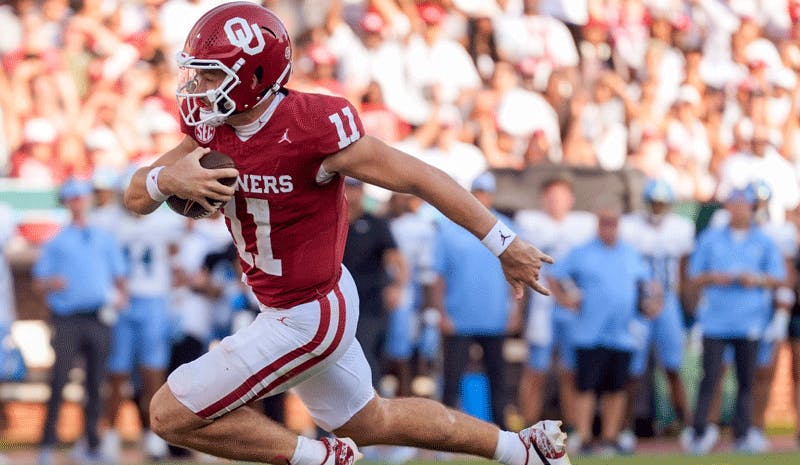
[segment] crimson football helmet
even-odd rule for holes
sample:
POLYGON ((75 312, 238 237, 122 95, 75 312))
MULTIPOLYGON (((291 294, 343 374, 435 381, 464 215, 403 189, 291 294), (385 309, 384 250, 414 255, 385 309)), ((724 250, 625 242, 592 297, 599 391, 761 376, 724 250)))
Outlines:
POLYGON ((277 91, 288 81, 291 71, 292 48, 289 35, 280 19, 269 10, 254 3, 240 1, 220 5, 207 12, 196 23, 189 33, 183 50, 177 54, 177 61, 182 73, 177 94, 181 115, 188 126, 204 125, 219 126, 233 113, 247 110, 277 91), (222 70, 226 76, 217 88, 205 89, 198 85, 198 72, 204 70, 222 70))

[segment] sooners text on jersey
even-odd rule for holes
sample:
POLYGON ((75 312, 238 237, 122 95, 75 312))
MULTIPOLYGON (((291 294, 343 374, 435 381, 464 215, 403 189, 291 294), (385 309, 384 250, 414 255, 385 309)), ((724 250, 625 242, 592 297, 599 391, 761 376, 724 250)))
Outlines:
POLYGON ((230 125, 217 126, 211 134, 204 130, 199 138, 194 128, 183 125, 183 131, 203 146, 226 153, 234 160, 239 173, 235 196, 224 207, 227 225, 236 245, 246 280, 260 301, 269 307, 288 308, 318 298, 331 290, 339 278, 348 227, 343 181, 338 175, 325 184, 318 183, 316 177, 323 159, 359 139, 363 133, 363 127, 354 108, 343 98, 288 90, 264 127, 246 141, 242 141, 230 125))

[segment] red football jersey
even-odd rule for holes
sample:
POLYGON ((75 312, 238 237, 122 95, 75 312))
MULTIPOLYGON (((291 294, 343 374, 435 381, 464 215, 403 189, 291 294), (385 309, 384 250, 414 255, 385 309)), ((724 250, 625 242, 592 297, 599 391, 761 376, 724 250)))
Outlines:
POLYGON ((365 133, 355 108, 344 98, 288 90, 265 125, 247 140, 242 142, 232 126, 224 125, 215 128, 203 125, 193 127, 183 126, 183 131, 203 146, 225 153, 233 159, 239 172, 235 195, 223 209, 228 227, 237 248, 246 280, 262 303, 270 307, 287 308, 319 298, 329 292, 339 279, 348 228, 346 200, 341 175, 327 180, 316 179, 323 159, 357 141, 365 133))

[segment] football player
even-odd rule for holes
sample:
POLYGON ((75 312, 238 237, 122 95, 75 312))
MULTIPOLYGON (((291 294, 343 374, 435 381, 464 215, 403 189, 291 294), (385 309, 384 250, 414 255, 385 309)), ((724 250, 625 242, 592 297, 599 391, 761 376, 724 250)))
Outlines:
POLYGON ((291 72, 292 47, 285 27, 271 11, 250 2, 232 2, 215 7, 197 21, 177 59, 183 75, 178 92, 184 140, 149 167, 137 171, 126 193, 126 206, 140 214, 152 213, 170 194, 195 201, 211 212, 211 202, 222 202, 229 229, 237 247, 245 279, 261 303, 261 312, 253 323, 225 339, 208 353, 172 372, 151 403, 151 427, 169 442, 231 459, 296 465, 351 464, 358 456, 356 445, 397 444, 478 455, 512 465, 569 463, 559 422, 545 421, 513 434, 424 398, 383 399, 371 388, 369 367, 354 335, 358 317, 357 293, 350 274, 341 264, 347 229, 347 201, 343 194, 345 176, 421 197, 475 235, 501 260, 504 273, 520 298, 526 285, 543 294, 549 291, 537 281, 542 263, 553 259, 516 236, 446 174, 367 135, 353 106, 343 98, 297 92, 285 87, 291 72), (292 388, 300 395, 318 426, 348 440, 326 438, 320 441, 295 435, 246 405, 251 400, 292 388), (237 169, 202 169, 198 160, 212 148, 232 156, 237 169), (238 177, 234 187, 217 182, 224 177, 238 177))
MULTIPOLYGON (((519 394, 521 411, 526 422, 537 421, 541 415, 546 377, 556 348, 558 349, 560 406, 567 425, 573 426, 570 407, 574 401, 574 376, 575 362, 574 351, 570 343, 571 326, 576 313, 558 305, 549 296, 534 294, 529 300, 526 336, 529 347, 529 358, 528 365, 520 381, 519 394)), ((571 182, 567 177, 554 177, 545 181, 540 189, 543 210, 522 210, 514 217, 523 237, 530 242, 538 244, 546 253, 558 260, 564 257, 575 247, 589 241, 595 236, 597 228, 596 216, 586 211, 573 211, 575 200, 571 182)))
POLYGON ((676 197, 669 184, 661 180, 649 180, 645 186, 644 197, 648 212, 627 214, 621 223, 621 234, 624 240, 633 245, 647 260, 653 277, 658 281, 663 297, 662 311, 652 320, 640 320, 643 324, 640 345, 633 358, 631 365, 631 380, 629 393, 627 426, 621 434, 619 444, 624 451, 632 453, 635 447, 635 437, 631 429, 635 415, 635 404, 638 381, 647 368, 651 345, 655 346, 657 356, 666 373, 673 409, 681 426, 688 422, 689 409, 686 391, 679 372, 682 361, 685 335, 682 312, 679 299, 688 257, 694 246, 695 227, 691 221, 670 211, 676 197))

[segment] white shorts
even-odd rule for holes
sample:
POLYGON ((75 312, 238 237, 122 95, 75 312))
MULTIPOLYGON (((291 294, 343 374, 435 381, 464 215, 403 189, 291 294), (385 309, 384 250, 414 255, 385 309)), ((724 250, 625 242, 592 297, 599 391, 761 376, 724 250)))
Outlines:
POLYGON ((305 404, 317 425, 329 431, 339 428, 363 408, 374 395, 369 365, 355 336, 359 311, 357 290, 349 272, 343 267, 342 276, 334 290, 317 300, 286 309, 261 308, 261 312, 250 325, 223 339, 219 345, 196 360, 178 367, 168 378, 167 382, 172 392, 181 403, 198 415, 207 419, 217 418, 253 400, 283 392, 293 387, 305 404))

